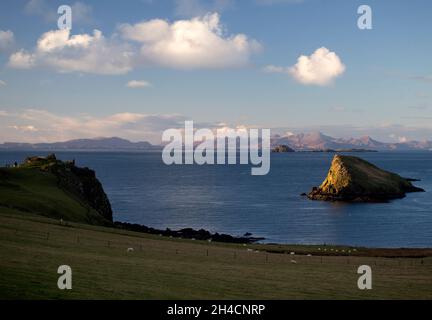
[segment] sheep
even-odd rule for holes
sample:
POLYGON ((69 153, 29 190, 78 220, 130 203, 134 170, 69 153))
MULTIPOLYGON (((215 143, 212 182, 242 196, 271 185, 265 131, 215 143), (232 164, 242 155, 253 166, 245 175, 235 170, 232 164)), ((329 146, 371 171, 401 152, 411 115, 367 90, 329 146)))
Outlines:
POLYGON ((290 252, 290 255, 295 255, 295 252, 290 252))
POLYGON ((134 248, 131 247, 127 249, 128 254, 130 252, 134 252, 134 248))
POLYGON ((298 261, 294 260, 289 261, 293 264, 297 264, 297 262, 298 261))

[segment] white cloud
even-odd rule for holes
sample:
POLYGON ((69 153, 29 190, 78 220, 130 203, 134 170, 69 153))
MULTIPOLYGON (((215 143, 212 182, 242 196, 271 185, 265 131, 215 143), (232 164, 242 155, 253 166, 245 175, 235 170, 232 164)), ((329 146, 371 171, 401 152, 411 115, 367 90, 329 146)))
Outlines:
POLYGON ((334 80, 336 78, 345 72, 345 66, 335 52, 330 52, 327 48, 323 47, 316 50, 312 55, 308 56, 301 55, 298 59, 297 64, 291 67, 287 67, 271 65, 265 66, 261 71, 268 73, 276 73, 289 74, 297 81, 306 85, 318 85, 323 86, 331 84, 334 80))
POLYGON ((124 38, 141 44, 141 63, 180 69, 215 68, 237 67, 246 65, 249 61, 250 56, 260 48, 258 42, 248 38, 245 34, 225 35, 218 14, 214 13, 188 20, 181 20, 171 23, 159 19, 142 22, 134 25, 125 24, 120 26, 120 30, 124 38))
POLYGON ((180 20, 172 23, 159 19, 142 22, 134 25, 126 24, 119 26, 119 34, 115 33, 109 38, 104 37, 101 31, 95 29, 93 34, 78 34, 72 35, 69 30, 53 30, 42 34, 33 50, 22 49, 12 54, 9 59, 9 67, 25 69, 35 67, 48 67, 60 72, 74 72, 104 74, 125 74, 137 67, 144 66, 157 66, 180 69, 217 68, 239 67, 248 64, 251 55, 260 49, 259 43, 243 34, 225 35, 218 14, 209 14, 204 16, 186 20, 180 20))
POLYGON ((123 43, 119 43, 112 39, 106 39, 100 30, 94 30, 93 35, 85 34, 71 35, 69 30, 54 30, 44 33, 37 42, 37 45, 33 52, 28 52, 21 50, 11 55, 9 61, 9 66, 23 69, 37 66, 50 67, 60 72, 79 72, 101 74, 124 74, 130 71, 134 67, 132 62, 134 53, 128 44, 123 43))
POLYGON ((29 53, 22 49, 21 50, 11 55, 9 59, 8 65, 11 67, 19 69, 27 69, 31 68, 35 66, 35 57, 33 54, 29 53))
POLYGON ((8 30, 5 31, 1 30, 0 31, 0 53, 3 52, 10 50, 13 46, 15 42, 14 34, 12 31, 8 30))
POLYGON ((131 81, 130 81, 125 85, 129 88, 142 88, 149 87, 152 85, 148 82, 143 80, 133 80, 131 81))
POLYGON ((315 51, 312 55, 308 56, 303 55, 298 58, 297 64, 289 69, 289 73, 299 82, 306 85, 318 85, 323 86, 331 84, 333 80, 345 72, 345 67, 336 53, 329 51, 326 47, 321 47, 315 51))

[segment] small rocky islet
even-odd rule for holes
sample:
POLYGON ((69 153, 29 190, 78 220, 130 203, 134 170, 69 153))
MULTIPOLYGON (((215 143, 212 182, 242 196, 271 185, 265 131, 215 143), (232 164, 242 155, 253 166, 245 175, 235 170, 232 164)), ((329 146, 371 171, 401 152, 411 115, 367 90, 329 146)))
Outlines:
POLYGON ((415 192, 424 192, 426 191, 413 185, 410 181, 419 181, 414 179, 403 178, 397 174, 383 170, 372 164, 358 157, 342 155, 335 155, 325 181, 318 187, 314 187, 310 193, 306 195, 310 200, 333 201, 356 202, 384 202, 389 200, 402 198, 406 196, 406 193, 415 192))

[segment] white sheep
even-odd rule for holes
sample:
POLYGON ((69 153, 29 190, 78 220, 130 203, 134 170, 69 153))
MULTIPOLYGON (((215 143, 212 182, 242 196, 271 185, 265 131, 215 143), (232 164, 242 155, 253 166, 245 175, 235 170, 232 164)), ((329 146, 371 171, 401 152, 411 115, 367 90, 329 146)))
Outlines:
POLYGON ((293 264, 297 264, 297 262, 298 261, 294 260, 289 261, 293 264))
POLYGON ((295 252, 290 252, 290 255, 295 255, 295 252))
POLYGON ((134 248, 131 247, 127 249, 128 254, 130 252, 134 252, 134 248))

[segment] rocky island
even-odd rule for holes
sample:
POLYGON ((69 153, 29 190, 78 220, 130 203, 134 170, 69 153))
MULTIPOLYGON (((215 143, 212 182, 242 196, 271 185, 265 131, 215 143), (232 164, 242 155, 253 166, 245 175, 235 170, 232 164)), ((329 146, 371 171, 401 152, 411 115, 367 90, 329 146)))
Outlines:
POLYGON ((380 202, 405 197, 406 193, 413 192, 424 192, 423 189, 413 186, 410 179, 403 178, 396 174, 383 170, 372 164, 360 158, 352 156, 335 155, 332 162, 331 167, 325 180, 319 187, 314 187, 307 197, 312 200, 333 201, 362 202, 380 202))
POLYGON ((279 145, 275 147, 272 150, 273 153, 282 153, 295 152, 295 150, 286 145, 279 145))

